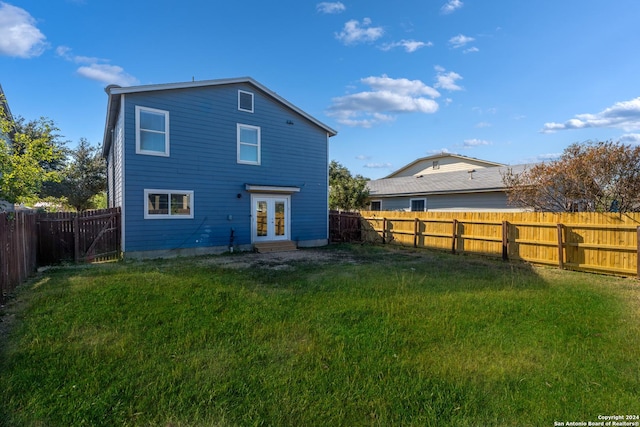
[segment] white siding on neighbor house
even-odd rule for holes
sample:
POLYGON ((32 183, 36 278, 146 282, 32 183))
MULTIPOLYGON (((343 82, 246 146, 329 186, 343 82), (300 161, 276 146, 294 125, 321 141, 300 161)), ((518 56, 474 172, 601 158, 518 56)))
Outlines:
POLYGON ((459 158, 451 157, 450 158, 445 157, 437 159, 427 159, 417 163, 408 168, 401 171, 392 177, 413 176, 424 175, 434 173, 438 173, 458 171, 484 168, 488 166, 481 161, 475 162, 472 160, 463 160, 459 158), (434 160, 438 162, 438 168, 434 170, 433 165, 434 160))
POLYGON ((430 211, 438 210, 459 211, 522 211, 522 209, 514 208, 507 203, 507 197, 505 192, 483 192, 481 193, 469 193, 455 194, 437 195, 429 196, 427 207, 430 211))
MULTIPOLYGON (((482 192, 480 193, 467 193, 453 194, 431 195, 426 196, 426 211, 522 211, 522 209, 515 208, 507 204, 507 195, 503 192, 482 192)), ((381 199, 381 210, 386 211, 411 211, 411 199, 415 199, 415 197, 392 197, 381 199)))

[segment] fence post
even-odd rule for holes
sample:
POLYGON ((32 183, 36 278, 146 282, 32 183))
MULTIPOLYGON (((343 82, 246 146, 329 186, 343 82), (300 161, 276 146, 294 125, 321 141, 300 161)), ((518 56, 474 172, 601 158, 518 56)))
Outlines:
POLYGON ((636 260, 637 266, 637 277, 640 278, 640 226, 638 226, 637 229, 637 250, 636 248, 637 256, 637 262, 636 260))
POLYGON ((415 217, 414 222, 414 240, 413 244, 414 248, 417 248, 418 237, 419 225, 419 221, 418 217, 415 217))
POLYGON ((452 240, 452 251, 451 249, 452 254, 455 254, 456 252, 456 244, 457 236, 458 222, 455 218, 453 221, 452 240))
POLYGON ((564 269, 564 264, 563 245, 564 247, 563 240, 563 225, 561 224, 557 224, 558 246, 558 261, 559 267, 560 269, 564 269))
POLYGON ((502 260, 506 261, 507 259, 508 261, 508 221, 503 221, 502 226, 502 260))
POLYGON ((383 217, 383 222, 382 239, 382 243, 385 244, 386 242, 386 237, 387 221, 386 217, 383 217))
POLYGON ((80 260, 80 248, 79 223, 79 219, 77 213, 75 216, 74 214, 73 224, 74 246, 74 260, 77 264, 80 260))

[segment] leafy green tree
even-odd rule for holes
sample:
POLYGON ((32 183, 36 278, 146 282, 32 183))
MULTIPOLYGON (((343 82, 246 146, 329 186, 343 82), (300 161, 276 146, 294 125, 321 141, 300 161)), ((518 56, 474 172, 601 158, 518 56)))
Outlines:
POLYGON ((0 198, 12 203, 26 202, 36 199, 44 182, 59 180, 59 169, 65 156, 64 143, 60 141, 57 128, 51 120, 44 118, 28 122, 21 118, 14 121, 9 118, 4 108, 0 107, 0 133, 8 137, 0 140, 0 198))
POLYGON ((61 173, 61 182, 51 185, 48 189, 48 195, 59 197, 64 197, 69 205, 73 207, 78 211, 96 208, 101 199, 95 197, 106 190, 106 164, 102 156, 98 147, 92 146, 85 138, 81 138, 76 149, 69 150, 69 160, 65 168, 61 173))
POLYGON ((537 211, 568 212, 582 211, 601 212, 640 212, 640 146, 622 144, 618 142, 602 141, 594 143, 573 144, 566 148, 559 159, 551 162, 537 164, 518 174, 510 171, 503 175, 503 181, 506 185, 509 202, 513 205, 537 211))
POLYGON ((369 195, 369 191, 367 187, 368 179, 360 175, 352 176, 349 170, 338 162, 334 160, 330 162, 329 173, 329 207, 333 210, 356 210, 366 207, 369 195))

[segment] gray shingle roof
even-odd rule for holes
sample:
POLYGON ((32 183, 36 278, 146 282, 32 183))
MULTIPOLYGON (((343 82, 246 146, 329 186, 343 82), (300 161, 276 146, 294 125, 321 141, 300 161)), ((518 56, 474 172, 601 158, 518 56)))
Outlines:
POLYGON ((387 178, 369 181, 368 186, 371 197, 422 195, 450 193, 461 193, 494 191, 504 189, 502 175, 511 168, 516 173, 522 172, 528 165, 517 165, 514 166, 479 168, 472 173, 465 171, 458 171, 426 174, 421 177, 413 176, 409 177, 387 178))

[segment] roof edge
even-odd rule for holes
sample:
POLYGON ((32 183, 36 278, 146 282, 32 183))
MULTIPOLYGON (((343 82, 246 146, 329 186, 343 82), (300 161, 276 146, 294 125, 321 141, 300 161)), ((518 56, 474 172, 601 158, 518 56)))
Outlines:
POLYGON ((245 83, 252 85, 278 101, 323 129, 328 133, 330 137, 337 135, 337 131, 305 112, 251 77, 246 76, 243 77, 219 79, 159 84, 143 85, 125 87, 121 87, 116 85, 108 85, 105 89, 110 98, 115 95, 144 92, 168 90, 193 88, 225 85, 245 83))

